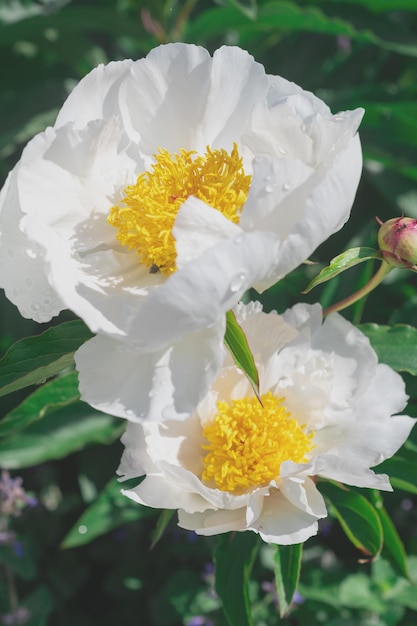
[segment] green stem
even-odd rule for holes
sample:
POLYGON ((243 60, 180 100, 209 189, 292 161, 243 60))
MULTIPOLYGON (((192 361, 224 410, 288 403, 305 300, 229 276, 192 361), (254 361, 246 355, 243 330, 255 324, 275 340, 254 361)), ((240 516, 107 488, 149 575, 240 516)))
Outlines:
POLYGON ((384 279, 387 275, 394 267, 383 261, 382 261, 381 265, 375 275, 359 290, 347 297, 325 309, 323 313, 325 317, 332 312, 339 311, 353 304, 365 296, 378 286, 384 279))

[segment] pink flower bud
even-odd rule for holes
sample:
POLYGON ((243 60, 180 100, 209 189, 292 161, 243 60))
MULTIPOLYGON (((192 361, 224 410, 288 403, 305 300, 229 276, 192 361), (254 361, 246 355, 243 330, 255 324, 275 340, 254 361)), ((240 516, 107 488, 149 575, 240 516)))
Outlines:
POLYGON ((395 267, 404 268, 411 268, 417 264, 417 219, 404 217, 393 218, 382 224, 378 234, 378 244, 384 260, 389 264, 395 267))

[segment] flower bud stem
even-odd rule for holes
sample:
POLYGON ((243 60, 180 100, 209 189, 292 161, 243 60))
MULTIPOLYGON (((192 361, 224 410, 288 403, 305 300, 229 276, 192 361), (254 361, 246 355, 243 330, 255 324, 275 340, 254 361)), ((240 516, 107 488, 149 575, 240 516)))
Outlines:
POLYGON ((342 310, 353 304, 365 296, 378 286, 384 279, 387 275, 394 267, 383 261, 382 262, 378 270, 370 280, 360 289, 354 293, 338 302, 330 306, 323 311, 324 316, 326 316, 333 312, 342 310))

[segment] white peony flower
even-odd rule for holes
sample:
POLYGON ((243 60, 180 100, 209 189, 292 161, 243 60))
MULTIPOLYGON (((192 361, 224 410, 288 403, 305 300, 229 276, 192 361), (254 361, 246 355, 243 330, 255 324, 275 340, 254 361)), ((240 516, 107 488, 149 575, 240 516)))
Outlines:
POLYGON ((228 356, 213 386, 192 416, 183 421, 129 423, 122 439, 125 449, 118 472, 125 479, 146 475, 138 487, 122 492, 139 503, 152 507, 178 509, 180 526, 206 536, 229 531, 253 530, 269 543, 288 544, 303 542, 317 532, 317 520, 326 516, 326 506, 313 478, 318 476, 355 486, 391 490, 388 477, 370 469, 392 455, 406 440, 415 420, 407 416, 395 414, 404 408, 407 398, 401 377, 386 365, 379 364, 367 338, 340 315, 332 314, 322 323, 321 306, 300 304, 280 316, 275 313, 265 314, 258 302, 237 307, 237 316, 252 348, 260 375, 262 405, 256 398, 247 379, 228 356))
POLYGON ((357 130, 363 110, 333 114, 321 100, 282 78, 270 75, 247 52, 235 47, 222 47, 211 57, 204 48, 178 43, 157 47, 145 58, 135 62, 128 60, 97 67, 79 83, 62 107, 55 124, 29 142, 0 195, 0 284, 23 315, 44 323, 65 308, 75 311, 98 336, 79 351, 77 360, 83 396, 89 403, 124 417, 151 414, 149 394, 168 380, 172 389, 166 405, 187 412, 206 391, 223 358, 224 315, 250 286, 263 291, 297 266, 348 219, 361 171, 361 151, 357 130))

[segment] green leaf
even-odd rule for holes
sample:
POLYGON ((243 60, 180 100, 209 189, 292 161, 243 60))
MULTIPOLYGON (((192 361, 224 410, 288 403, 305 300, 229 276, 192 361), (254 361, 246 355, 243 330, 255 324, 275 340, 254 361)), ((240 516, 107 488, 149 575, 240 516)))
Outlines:
POLYGON ((78 377, 77 372, 70 372, 69 374, 58 377, 38 389, 24 400, 21 404, 6 415, 0 422, 0 437, 6 436, 21 430, 30 424, 42 418, 48 414, 79 399, 78 382, 78 377))
POLYGON ((357 548, 367 556, 372 557, 378 556, 382 548, 383 542, 383 534, 382 525, 378 514, 375 509, 365 497, 337 483, 320 481, 319 486, 320 491, 328 502, 329 510, 338 520, 348 538, 353 544, 357 548))
POLYGON ((276 585, 279 603, 279 608, 281 619, 285 616, 291 607, 293 597, 298 585, 300 575, 303 544, 296 544, 287 546, 275 546, 274 558, 275 566, 274 570, 275 574, 276 585))
POLYGON ((231 353, 237 366, 246 374, 252 386, 257 397, 259 398, 259 375, 246 337, 243 331, 237 322, 233 311, 226 312, 226 331, 224 340, 226 345, 231 353))
POLYGON ((364 247, 357 247, 348 250, 342 253, 331 260, 329 265, 321 270, 321 272, 311 281, 306 289, 303 293, 307 293, 317 286, 332 279, 346 270, 358 264, 368 260, 376 259, 380 260, 381 258, 380 252, 372 248, 364 247))
POLYGON ((373 489, 370 493, 376 511, 380 519, 383 531, 384 541, 383 552, 387 552, 392 558, 392 560, 402 575, 410 580, 411 578, 407 561, 407 555, 404 546, 388 513, 383 504, 383 499, 379 491, 373 489))
POLYGON ((386 460, 378 466, 378 472, 382 472, 388 474, 391 483, 394 488, 401 489, 410 493, 417 494, 417 460, 415 452, 406 450, 404 447, 392 457, 386 460))
POLYGON ((92 410, 88 405, 81 402, 76 402, 71 405, 54 412, 29 426, 24 430, 13 436, 4 438, 0 442, 0 466, 9 469, 13 469, 33 466, 49 460, 62 458, 73 452, 93 443, 104 444, 112 442, 121 435, 124 425, 120 419, 92 410))
POLYGON ((30 385, 43 383, 47 379, 73 364, 73 356, 75 351, 88 339, 93 335, 82 321, 71 321, 52 328, 39 335, 21 340, 14 344, 0 361, 0 397, 30 385))
POLYGON ((395 370, 408 372, 413 375, 417 375, 417 329, 411 326, 400 324, 393 326, 384 326, 371 323, 358 325, 358 327, 369 339, 373 348, 377 354, 380 362, 388 365, 395 370))
POLYGON ((253 626, 248 590, 249 578, 254 561, 259 548, 259 538, 255 533, 249 532, 227 534, 221 538, 214 554, 215 570, 215 588, 222 602, 223 610, 230 626, 253 626))
POLYGON ((127 523, 154 516, 158 514, 158 510, 143 506, 131 500, 120 492, 122 487, 117 478, 113 478, 106 486, 96 499, 81 516, 68 533, 62 542, 61 547, 66 548, 72 548, 89 543, 96 538, 107 533, 113 529, 127 523))
POLYGON ((164 510, 159 516, 154 532, 152 534, 152 539, 150 549, 154 548, 161 538, 173 515, 175 510, 164 510))

